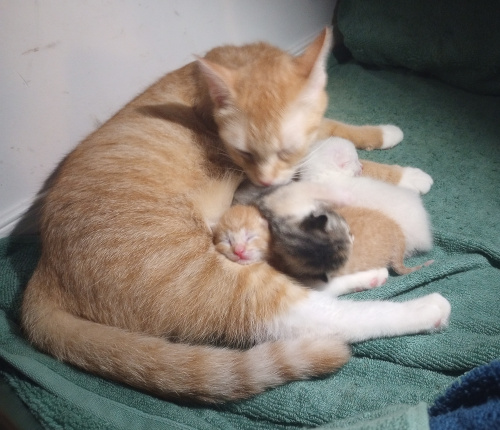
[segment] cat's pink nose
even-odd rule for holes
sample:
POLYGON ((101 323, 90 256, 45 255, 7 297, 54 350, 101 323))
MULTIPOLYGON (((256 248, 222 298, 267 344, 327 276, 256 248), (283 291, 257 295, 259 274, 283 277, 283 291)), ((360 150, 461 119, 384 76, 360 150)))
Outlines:
POLYGON ((242 259, 246 258, 245 253, 246 250, 244 246, 242 245, 236 245, 234 248, 234 253, 241 259, 242 259))

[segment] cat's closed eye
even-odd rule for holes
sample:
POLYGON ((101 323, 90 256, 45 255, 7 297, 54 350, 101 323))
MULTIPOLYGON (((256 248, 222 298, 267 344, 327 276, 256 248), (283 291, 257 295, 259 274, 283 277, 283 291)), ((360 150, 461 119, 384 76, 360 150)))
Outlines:
POLYGON ((237 151, 240 156, 247 161, 251 162, 255 160, 255 159, 254 155, 250 152, 238 149, 237 151))

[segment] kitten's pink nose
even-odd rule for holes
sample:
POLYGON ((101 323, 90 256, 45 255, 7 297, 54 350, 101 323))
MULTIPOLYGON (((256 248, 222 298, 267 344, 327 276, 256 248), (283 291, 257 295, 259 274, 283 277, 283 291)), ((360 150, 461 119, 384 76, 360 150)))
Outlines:
POLYGON ((246 249, 244 245, 241 245, 239 244, 234 247, 234 253, 241 259, 247 258, 245 256, 245 253, 246 249))
POLYGON ((272 185, 272 182, 268 181, 259 180, 260 185, 265 186, 263 187, 268 187, 272 185))

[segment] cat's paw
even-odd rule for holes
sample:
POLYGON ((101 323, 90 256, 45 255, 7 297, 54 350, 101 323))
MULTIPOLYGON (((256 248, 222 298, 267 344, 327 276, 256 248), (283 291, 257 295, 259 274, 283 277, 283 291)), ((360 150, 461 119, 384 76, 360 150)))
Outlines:
POLYGON ((382 131, 382 144, 381 149, 386 149, 394 147, 402 141, 404 136, 403 131, 398 127, 393 125, 387 124, 389 125, 381 125, 379 126, 382 131))
POLYGON ((433 184, 433 180, 431 176, 425 172, 418 168, 410 167, 403 167, 403 172, 400 180, 398 186, 410 189, 417 192, 421 194, 426 194, 430 189, 433 184))
POLYGON ((336 296, 342 295, 354 292, 358 292, 378 287, 386 283, 389 275, 387 268, 382 268, 378 269, 375 269, 334 277, 330 279, 327 285, 323 290, 336 296))
POLYGON ((451 310, 451 306, 447 299, 445 299, 440 293, 433 293, 413 301, 415 309, 423 320, 424 326, 421 328, 425 331, 436 331, 444 329, 448 326, 451 310))
POLYGON ((366 271, 360 273, 360 277, 361 285, 354 290, 357 292, 375 288, 385 284, 389 276, 387 268, 381 268, 379 269, 375 269, 366 271))

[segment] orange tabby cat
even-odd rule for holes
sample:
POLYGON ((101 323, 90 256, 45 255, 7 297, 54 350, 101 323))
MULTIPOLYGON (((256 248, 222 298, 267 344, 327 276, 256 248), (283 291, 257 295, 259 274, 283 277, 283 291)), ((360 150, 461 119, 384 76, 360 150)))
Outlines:
MULTIPOLYGON (((244 398, 285 382, 331 372, 349 360, 348 342, 423 331, 445 326, 450 312, 449 303, 437 293, 404 303, 333 301, 292 281, 265 264, 245 266, 233 263, 216 251, 210 227, 230 205, 232 194, 242 179, 241 170, 257 185, 288 183, 313 141, 333 132, 353 140, 360 147, 386 147, 397 144, 403 136, 397 126, 354 127, 322 119, 327 103, 325 61, 329 53, 331 34, 327 29, 297 58, 263 42, 240 47, 228 46, 213 49, 205 56, 165 76, 126 106, 79 145, 64 159, 45 197, 41 220, 42 256, 22 298, 22 322, 25 333, 38 348, 86 370, 171 399, 217 402, 244 398), (378 317, 365 322, 361 317, 368 306, 378 317)), ((405 171, 401 168, 388 168, 402 173, 393 180, 400 181, 405 171)))

